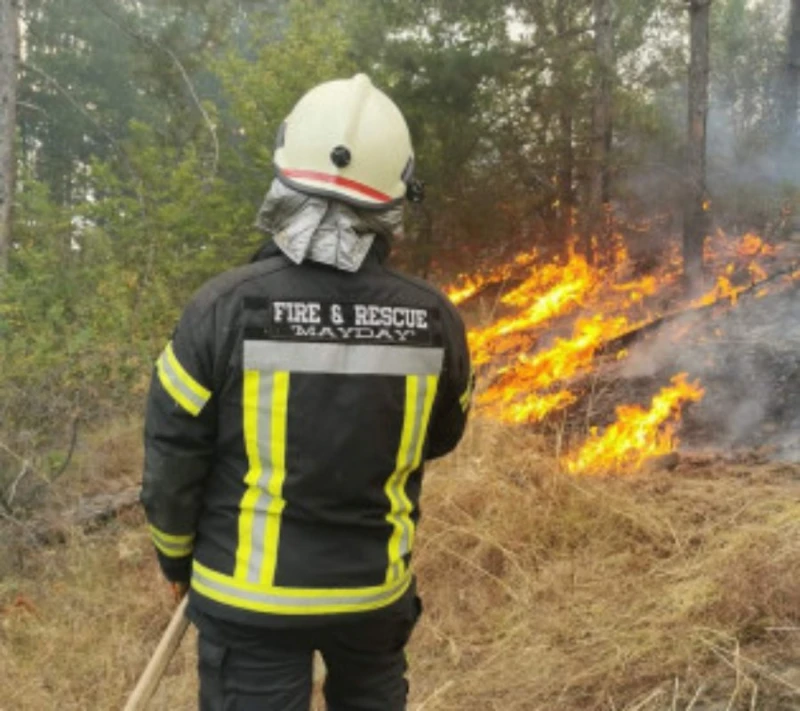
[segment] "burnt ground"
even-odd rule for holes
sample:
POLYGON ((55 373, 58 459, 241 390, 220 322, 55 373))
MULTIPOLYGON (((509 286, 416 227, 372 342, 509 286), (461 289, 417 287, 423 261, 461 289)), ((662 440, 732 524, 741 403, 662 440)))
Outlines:
POLYGON ((633 345, 629 357, 618 363, 609 362, 601 368, 569 418, 579 415, 602 427, 613 420, 615 405, 637 401, 644 405, 676 373, 687 372, 692 380, 699 379, 705 390, 702 402, 686 406, 680 432, 681 443, 685 448, 723 450, 756 449, 773 458, 800 461, 800 282, 794 281, 758 299, 754 295, 743 298, 734 306, 728 304, 677 318, 633 345))

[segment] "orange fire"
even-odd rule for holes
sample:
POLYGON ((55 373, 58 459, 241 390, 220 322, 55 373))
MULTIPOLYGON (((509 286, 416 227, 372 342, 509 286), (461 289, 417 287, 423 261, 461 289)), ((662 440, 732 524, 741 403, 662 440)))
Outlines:
POLYGON ((754 262, 748 265, 748 270, 750 274, 752 283, 755 284, 765 280, 769 277, 768 273, 764 269, 763 267, 756 262, 754 262))
POLYGON ((535 262, 537 258, 536 249, 529 252, 522 252, 515 256, 510 264, 503 264, 484 274, 470 275, 466 274, 460 275, 457 284, 445 289, 445 293, 454 304, 458 305, 469 299, 487 287, 504 282, 514 275, 515 267, 524 268, 535 262))
POLYGON ((446 294, 454 304, 458 305, 469 299, 481 290, 489 285, 503 281, 503 275, 491 273, 487 275, 479 275, 472 277, 466 275, 462 276, 458 285, 447 289, 446 294))
POLYGON ((517 287, 502 298, 502 303, 522 308, 522 312, 501 318, 483 329, 473 329, 467 336, 475 365, 482 365, 488 362, 498 353, 504 353, 518 346, 528 347, 537 328, 558 317, 573 311, 583 304, 587 295, 599 282, 599 273, 586 262, 585 258, 579 255, 571 254, 566 264, 552 263, 531 271, 530 276, 517 287))
MULTIPOLYGON (((479 275, 463 277, 448 293, 459 303, 491 285, 500 284, 500 293, 492 297, 499 315, 487 325, 470 329, 468 339, 474 363, 479 368, 481 386, 475 403, 482 414, 511 424, 537 423, 577 402, 591 375, 598 369, 605 344, 664 315, 665 306, 681 302, 682 261, 678 245, 672 245, 662 265, 642 275, 630 258, 622 236, 615 235, 606 256, 592 263, 570 248, 566 257, 543 261, 532 251, 522 253, 516 260, 479 275)), ((566 468, 577 473, 614 469, 628 471, 650 458, 672 450, 677 441, 674 435, 682 404, 699 400, 703 393, 698 383, 689 383, 682 374, 655 398, 649 411, 633 404, 619 407, 617 422, 600 435, 593 431, 585 445, 569 458, 566 468)), ((718 275, 714 287, 693 302, 683 302, 682 309, 718 304, 733 305, 743 292, 765 282, 754 294, 762 295, 778 283, 766 281, 778 250, 752 232, 734 240, 720 232, 706 240, 704 256, 707 267, 718 275)), ((616 347, 604 361, 610 364, 627 356, 626 350, 616 347)))
POLYGON ((731 303, 735 304, 740 293, 749 288, 749 284, 744 286, 736 287, 733 286, 728 276, 724 275, 718 277, 717 281, 714 287, 702 297, 694 301, 692 305, 699 306, 704 306, 713 304, 725 299, 730 299, 731 303))
POLYGON ((736 247, 737 254, 741 257, 774 256, 777 252, 777 247, 763 241, 761 237, 753 233, 746 233, 741 239, 736 247))
POLYGON ((654 295, 659 288, 659 283, 657 278, 651 274, 639 280, 625 283, 612 285, 612 290, 616 292, 629 294, 632 301, 637 302, 648 296, 654 295))
POLYGON ((780 251, 780 247, 770 244, 754 233, 749 232, 737 239, 732 239, 728 235, 719 229, 715 234, 707 238, 704 245, 704 257, 706 262, 713 265, 717 265, 723 263, 727 265, 737 261, 741 262, 748 259, 775 257, 780 251))
POLYGON ((727 300, 732 304, 736 304, 740 294, 763 281, 768 279, 769 275, 762 262, 779 254, 780 248, 770 244, 754 233, 747 233, 737 240, 732 240, 720 231, 714 236, 706 240, 704 254, 706 262, 722 273, 718 276, 714 287, 701 297, 693 302, 692 306, 704 306, 727 300), (738 271, 740 284, 734 285, 733 280, 738 271), (746 273, 750 278, 742 277, 746 273))
POLYGON ((556 384, 591 369, 596 351, 611 334, 619 335, 631 327, 626 317, 606 318, 598 314, 593 318, 577 322, 572 338, 567 339, 557 338, 552 346, 532 355, 523 354, 518 357, 514 365, 500 370, 496 378, 478 398, 478 404, 502 421, 516 423, 540 421, 555 410, 568 406, 577 399, 569 390, 547 392, 556 384))
POLYGON ((576 453, 565 458, 564 465, 569 472, 582 474, 604 472, 627 473, 638 470, 647 460, 670 453, 678 444, 675 429, 683 405, 688 402, 696 402, 703 398, 704 391, 699 382, 689 383, 685 372, 673 377, 670 386, 662 389, 653 399, 649 410, 633 405, 620 405, 616 411, 617 420, 601 434, 593 427, 588 440, 576 453))

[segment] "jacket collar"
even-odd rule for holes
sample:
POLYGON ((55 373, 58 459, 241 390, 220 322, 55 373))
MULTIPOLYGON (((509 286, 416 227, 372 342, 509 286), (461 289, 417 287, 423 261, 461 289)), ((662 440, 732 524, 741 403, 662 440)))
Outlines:
MULTIPOLYGON (((391 247, 388 239, 379 234, 373 242, 368 254, 364 261, 364 264, 384 264, 388 258, 391 251, 391 247)), ((269 238, 257 251, 250 260, 253 263, 275 257, 280 256, 290 261, 273 240, 269 238)))

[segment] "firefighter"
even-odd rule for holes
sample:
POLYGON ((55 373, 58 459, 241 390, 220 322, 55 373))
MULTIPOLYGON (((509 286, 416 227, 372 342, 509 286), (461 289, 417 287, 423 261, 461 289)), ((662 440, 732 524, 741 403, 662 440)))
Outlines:
POLYGON ((398 107, 363 74, 318 85, 300 99, 279 130, 274 157, 275 175, 256 222, 271 238, 249 264, 212 279, 193 297, 156 365, 147 402, 142 499, 161 568, 179 598, 189 589, 189 616, 199 630, 200 708, 204 711, 307 711, 311 700, 313 651, 320 651, 328 668, 324 692, 331 711, 392 711, 406 708, 405 647, 421 609, 411 570, 424 462, 448 454, 462 437, 470 403, 472 378, 463 324, 453 305, 433 286, 385 266, 393 240, 401 233, 404 201, 420 197, 408 127, 398 107))

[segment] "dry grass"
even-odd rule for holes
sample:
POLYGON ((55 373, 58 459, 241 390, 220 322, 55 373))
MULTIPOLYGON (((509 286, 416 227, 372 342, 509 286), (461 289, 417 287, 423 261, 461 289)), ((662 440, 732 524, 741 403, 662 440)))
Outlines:
POLYGON ((471 709, 728 709, 749 708, 770 709, 800 709, 800 675, 790 670, 800 646, 800 500, 800 467, 724 465, 713 459, 686 461, 673 472, 655 472, 633 479, 576 479, 557 473, 540 440, 499 426, 474 427, 463 449, 430 477, 426 493, 427 517, 417 561, 428 610, 427 620, 416 639, 416 690, 420 710, 471 709))
MULTIPOLYGON (((427 611, 411 646, 413 708, 417 711, 547 710, 690 711, 800 709, 800 474, 800 466, 726 463, 712 457, 684 459, 674 472, 656 471, 631 479, 574 479, 558 473, 545 441, 532 434, 477 422, 455 456, 430 470, 424 500, 425 522, 418 539, 417 568, 427 611)), ((170 616, 170 604, 154 563, 138 512, 89 536, 73 533, 64 545, 34 552, 19 544, 13 572, 0 579, 0 708, 4 711, 118 709, 170 616)), ((138 432, 122 430, 86 446, 78 472, 65 476, 60 495, 69 499, 75 491, 120 488, 138 475, 138 432)), ((185 642, 152 709, 193 709, 195 694, 193 644, 185 642)))
MULTIPOLYGON (((171 600, 158 574, 141 512, 135 511, 90 535, 68 530, 65 544, 35 550, 19 535, 10 540, 11 529, 0 530, 0 555, 4 556, 6 573, 0 580, 0 711, 61 709, 79 711, 120 709, 147 661, 171 615, 171 600), (7 572, 13 560, 15 574, 7 572)), ((50 505, 54 510, 74 507, 80 497, 121 490, 141 478, 140 425, 125 425, 94 436, 80 449, 76 468, 50 491, 50 505)), ((171 666, 168 678, 153 709, 191 709, 195 692, 193 647, 186 642, 171 666)))

